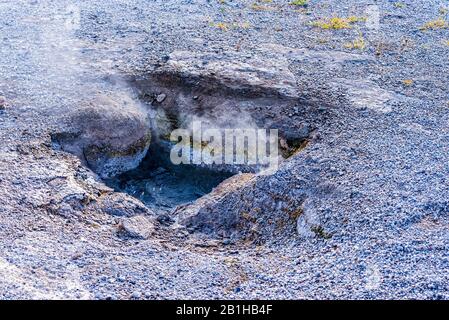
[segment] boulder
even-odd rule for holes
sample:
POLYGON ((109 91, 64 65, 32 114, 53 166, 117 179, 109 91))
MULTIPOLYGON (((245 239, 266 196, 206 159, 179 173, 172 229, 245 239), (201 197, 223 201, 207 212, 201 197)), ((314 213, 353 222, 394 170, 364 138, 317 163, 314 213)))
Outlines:
POLYGON ((135 101, 129 98, 115 99, 101 95, 88 105, 75 110, 69 117, 68 127, 65 131, 53 134, 53 141, 59 145, 62 150, 75 154, 90 168, 103 178, 112 177, 137 167, 148 151, 151 139, 151 131, 149 118, 145 110, 135 101))

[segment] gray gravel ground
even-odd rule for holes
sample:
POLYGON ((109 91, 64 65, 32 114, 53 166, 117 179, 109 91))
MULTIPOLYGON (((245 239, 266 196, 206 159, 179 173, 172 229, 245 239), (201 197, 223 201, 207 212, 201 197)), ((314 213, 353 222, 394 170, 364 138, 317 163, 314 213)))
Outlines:
POLYGON ((449 1, 419 0, 390 1, 312 0, 306 9, 297 8, 284 1, 223 1, 202 0, 168 1, 131 0, 121 1, 22 1, 0 0, 0 95, 6 98, 5 110, 0 110, 0 298, 145 299, 212 298, 333 299, 449 299, 449 189, 449 108, 448 84, 449 28, 421 31, 421 26, 440 17, 448 22, 449 1), (199 234, 184 236, 181 240, 163 230, 145 242, 121 238, 116 234, 117 218, 93 207, 83 211, 71 207, 56 212, 51 208, 54 203, 101 188, 98 181, 82 183, 77 177, 90 174, 73 155, 52 150, 48 133, 60 125, 66 114, 97 94, 129 95, 129 87, 105 80, 113 74, 137 74, 151 70, 174 50, 217 52, 239 50, 251 55, 268 43, 320 51, 346 52, 363 56, 361 60, 342 63, 339 68, 328 68, 326 61, 305 61, 285 53, 298 84, 327 99, 358 107, 326 110, 319 132, 320 138, 280 168, 272 187, 282 192, 303 181, 311 188, 304 209, 318 216, 324 228, 332 237, 303 238, 291 233, 275 235, 263 244, 224 244, 199 234), (380 29, 374 29, 364 21, 355 23, 351 29, 325 30, 311 26, 309 22, 332 16, 365 16, 374 9, 376 4, 380 14, 380 29), (367 108, 354 92, 342 90, 348 80, 352 85, 368 80, 395 96, 378 109, 367 108), (352 49, 346 44, 361 37, 365 40, 365 49, 352 49), (77 9, 80 13, 79 25, 76 18, 77 9))

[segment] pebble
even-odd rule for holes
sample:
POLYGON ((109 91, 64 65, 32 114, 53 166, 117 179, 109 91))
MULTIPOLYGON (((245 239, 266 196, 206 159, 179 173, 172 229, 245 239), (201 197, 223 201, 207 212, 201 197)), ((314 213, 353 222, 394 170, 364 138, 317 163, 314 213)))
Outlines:
POLYGON ((131 297, 134 299, 140 299, 141 297, 141 293, 139 291, 135 291, 133 292, 131 297))
POLYGON ((156 100, 158 103, 162 103, 166 98, 166 95, 164 94, 159 94, 156 98, 156 100))

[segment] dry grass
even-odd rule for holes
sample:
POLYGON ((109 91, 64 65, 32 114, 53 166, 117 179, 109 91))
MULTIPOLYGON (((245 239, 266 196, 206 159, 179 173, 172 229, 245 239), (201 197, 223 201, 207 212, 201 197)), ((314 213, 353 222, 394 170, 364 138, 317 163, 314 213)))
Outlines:
POLYGON ((251 9, 258 11, 271 11, 276 9, 276 8, 266 5, 272 3, 272 0, 258 0, 251 5, 251 9))
POLYGON ((287 213, 289 214, 289 218, 295 221, 295 223, 297 219, 303 214, 303 209, 301 208, 297 208, 299 209, 293 210, 294 211, 287 213))
POLYGON ((353 16, 346 18, 336 17, 330 18, 328 19, 315 21, 310 23, 312 26, 327 30, 333 30, 348 29, 352 28, 352 25, 358 22, 361 22, 366 21, 366 17, 360 17, 353 16))
POLYGON ((351 42, 345 43, 344 46, 345 48, 350 49, 363 50, 367 47, 366 46, 365 40, 361 34, 360 34, 358 38, 357 38, 351 42))
POLYGON ((421 25, 420 30, 424 31, 431 30, 436 30, 449 28, 449 26, 448 22, 444 19, 440 17, 440 18, 430 21, 426 23, 422 26, 421 25))
POLYGON ((214 27, 219 29, 223 31, 228 31, 230 27, 228 23, 220 22, 216 23, 212 23, 211 25, 214 27))
POLYGON ((249 22, 245 22, 239 23, 235 22, 231 23, 222 22, 218 22, 216 23, 212 22, 211 21, 210 26, 218 29, 222 31, 228 31, 232 29, 243 29, 245 30, 250 28, 251 26, 249 22))
POLYGON ((249 29, 251 26, 252 25, 248 22, 245 22, 241 23, 236 23, 232 25, 236 28, 243 29, 249 29))

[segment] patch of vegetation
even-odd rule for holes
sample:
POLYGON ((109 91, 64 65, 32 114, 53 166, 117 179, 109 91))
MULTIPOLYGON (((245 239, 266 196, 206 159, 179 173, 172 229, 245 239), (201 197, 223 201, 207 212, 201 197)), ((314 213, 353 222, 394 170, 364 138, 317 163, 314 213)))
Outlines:
POLYGON ((325 44, 329 42, 329 39, 322 38, 318 38, 317 41, 319 44, 325 44))
POLYGON ((291 2, 290 1, 290 5, 305 7, 307 7, 309 4, 309 0, 295 0, 291 2))
POLYGON ((305 148, 306 148, 309 143, 309 140, 305 139, 296 139, 288 140, 280 137, 279 142, 279 149, 283 158, 286 159, 300 152, 305 148))
POLYGON ((405 86, 409 86, 413 85, 414 81, 411 79, 405 79, 407 80, 403 80, 402 82, 405 86))
POLYGON ((352 28, 352 25, 358 22, 361 22, 366 21, 366 17, 349 16, 351 17, 344 18, 338 17, 334 17, 329 19, 314 21, 310 23, 311 26, 318 27, 322 29, 329 30, 333 30, 348 29, 352 28))
POLYGON ((362 35, 358 35, 360 36, 351 42, 345 43, 344 47, 348 49, 352 49, 363 50, 367 47, 366 46, 365 40, 362 35))
POLYGON ((402 2, 395 2, 394 5, 396 8, 405 8, 406 6, 406 4, 402 2))
POLYGON ((293 10, 296 12, 301 13, 299 14, 310 15, 311 13, 311 11, 310 11, 305 7, 302 8, 293 10))
POLYGON ((242 219, 244 219, 251 222, 256 223, 256 218, 252 216, 249 212, 242 212, 241 215, 242 219))
POLYGON ((242 23, 234 23, 233 26, 234 28, 243 29, 249 29, 251 26, 252 25, 248 22, 244 22, 242 23))
POLYGON ((387 48, 387 44, 381 41, 375 45, 375 55, 378 57, 382 56, 384 52, 387 48))
POLYGON ((290 218, 291 219, 295 221, 303 214, 303 210, 302 208, 298 208, 298 209, 288 213, 290 218))
POLYGON ((223 31, 228 31, 229 29, 229 24, 227 23, 221 22, 217 22, 219 23, 211 23, 212 26, 219 29, 223 31))
POLYGON ((365 17, 350 16, 346 19, 350 22, 349 23, 363 22, 366 22, 367 18, 365 17))
POLYGON ((325 231, 323 227, 321 226, 315 226, 311 228, 311 231, 314 232, 317 237, 324 239, 330 239, 332 238, 332 234, 325 231))
POLYGON ((247 21, 243 22, 214 22, 213 20, 209 20, 209 26, 215 28, 216 28, 222 31, 228 31, 232 29, 249 29, 251 26, 252 25, 248 22, 247 21))
POLYGON ((400 50, 401 52, 410 50, 414 48, 415 44, 413 40, 414 39, 408 38, 406 37, 401 40, 401 46, 400 50))
POLYGON ((420 28, 421 31, 433 30, 444 29, 449 28, 449 26, 448 22, 444 19, 440 17, 440 18, 430 21, 426 23, 422 26, 420 28))
POLYGON ((267 6, 263 4, 267 4, 272 3, 272 0, 258 0, 251 5, 251 9, 259 11, 266 11, 275 10, 275 8, 273 7, 267 6))

